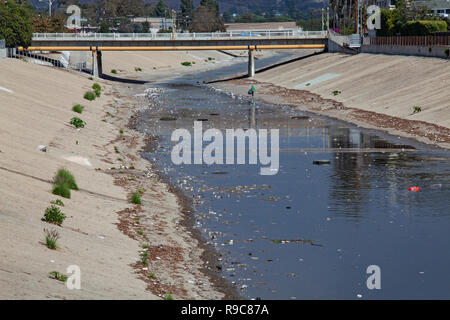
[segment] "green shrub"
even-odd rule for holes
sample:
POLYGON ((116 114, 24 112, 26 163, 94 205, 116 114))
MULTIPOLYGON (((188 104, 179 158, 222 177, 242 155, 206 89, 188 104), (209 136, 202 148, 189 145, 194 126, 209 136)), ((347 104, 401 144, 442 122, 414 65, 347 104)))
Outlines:
POLYGON ((156 278, 156 275, 152 272, 149 273, 149 278, 154 279, 156 278))
POLYGON ((64 205, 63 201, 62 201, 59 199, 55 200, 49 202, 52 204, 54 204, 59 206, 64 207, 64 205))
POLYGON ((444 51, 444 52, 448 58, 450 55, 450 49, 448 48, 447 47, 444 51))
POLYGON ((401 34, 404 35, 416 36, 421 35, 429 35, 435 32, 447 31, 447 24, 445 21, 435 20, 427 21, 429 20, 418 20, 416 21, 407 21, 401 28, 401 34))
POLYGON ((139 205, 142 204, 142 203, 141 199, 140 194, 139 192, 136 192, 132 195, 131 199, 131 203, 139 205))
POLYGON ((49 273, 49 277, 52 279, 55 279, 62 282, 66 282, 68 278, 65 274, 60 273, 56 271, 53 271, 49 273))
POLYGON ((167 294, 164 296, 164 300, 174 300, 172 295, 171 294, 167 294))
POLYGON ((61 209, 54 205, 53 205, 49 207, 45 210, 44 218, 43 216, 42 221, 55 224, 58 225, 62 225, 62 224, 66 217, 64 213, 61 210, 61 209))
POLYGON ((182 62, 181 65, 186 66, 191 66, 192 65, 191 62, 185 61, 186 62, 182 62))
POLYGON ((417 105, 413 107, 413 114, 418 113, 422 111, 420 106, 417 106, 417 105))
POLYGON ((117 70, 116 69, 112 69, 111 72, 113 74, 117 74, 117 70))
POLYGON ((84 94, 84 99, 91 101, 95 100, 96 96, 95 92, 89 91, 84 94))
POLYGON ((66 169, 62 168, 58 170, 56 175, 54 179, 54 184, 66 184, 70 189, 75 190, 79 190, 78 186, 72 173, 66 169))
POLYGON ((60 235, 58 231, 54 229, 50 230, 44 228, 45 238, 45 243, 48 248, 52 250, 56 250, 57 248, 57 241, 60 237, 60 235))
POLYGON ((77 117, 73 117, 70 122, 74 127, 78 129, 79 128, 84 128, 86 124, 83 120, 77 117))
POLYGON ((78 104, 76 105, 74 105, 72 109, 72 111, 73 111, 80 114, 83 112, 84 107, 82 105, 78 104))
POLYGON ((139 67, 135 67, 135 71, 137 72, 141 72, 142 70, 143 69, 139 67))

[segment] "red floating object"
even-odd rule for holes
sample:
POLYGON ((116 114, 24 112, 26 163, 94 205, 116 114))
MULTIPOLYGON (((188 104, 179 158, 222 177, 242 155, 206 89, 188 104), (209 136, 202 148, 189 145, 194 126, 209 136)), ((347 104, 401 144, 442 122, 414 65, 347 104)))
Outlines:
POLYGON ((412 192, 417 192, 421 189, 420 188, 416 186, 411 186, 413 187, 409 187, 408 190, 412 192))

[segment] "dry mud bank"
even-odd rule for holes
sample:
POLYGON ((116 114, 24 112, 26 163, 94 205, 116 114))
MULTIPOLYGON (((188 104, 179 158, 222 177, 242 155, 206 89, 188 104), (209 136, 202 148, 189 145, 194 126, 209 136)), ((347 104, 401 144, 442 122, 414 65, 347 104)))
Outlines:
POLYGON ((226 284, 220 282, 205 262, 205 251, 189 226, 187 206, 158 176, 149 162, 140 157, 141 151, 152 144, 148 138, 129 128, 129 120, 136 111, 134 98, 128 96, 128 86, 99 81, 103 89, 101 97, 92 102, 82 99, 94 82, 79 74, 31 64, 18 60, 6 59, 0 61, 0 215, 0 299, 159 299, 169 293, 176 299, 219 299, 225 297, 226 284), (53 175, 61 167, 69 169, 75 175, 80 191, 72 191, 72 199, 62 199, 65 205, 62 210, 67 216, 62 228, 40 221, 51 201, 60 198, 51 194, 53 175), (64 273, 69 265, 78 265, 81 270, 81 290, 68 290, 63 283, 48 277, 49 272, 56 271, 64 273), (57 250, 50 250, 44 244, 44 228, 54 228, 61 234, 57 250), (78 130, 68 123, 76 115, 87 123, 85 128, 78 130), (140 189, 142 193, 142 206, 129 203, 130 195, 140 189), (78 102, 86 107, 80 116, 70 109, 78 102), (46 153, 37 149, 38 145, 46 145, 46 153))
POLYGON ((311 57, 257 74, 253 79, 232 80, 215 84, 212 86, 246 96, 250 85, 256 85, 256 97, 267 102, 295 106, 298 110, 309 111, 351 122, 368 128, 383 130, 393 134, 415 139, 422 142, 446 148, 450 148, 450 60, 404 56, 389 56, 370 54, 360 54, 355 56, 329 53, 311 57), (414 106, 420 106, 421 111, 413 113, 414 106))

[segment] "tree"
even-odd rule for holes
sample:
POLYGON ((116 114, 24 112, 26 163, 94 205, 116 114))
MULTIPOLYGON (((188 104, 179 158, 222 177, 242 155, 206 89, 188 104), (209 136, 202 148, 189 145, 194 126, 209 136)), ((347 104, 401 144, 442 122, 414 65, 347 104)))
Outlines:
POLYGON ((220 17, 217 16, 215 10, 209 7, 199 6, 194 13, 192 22, 190 28, 190 32, 209 32, 222 31, 226 31, 223 21, 220 17))
POLYGON ((32 36, 31 16, 29 10, 24 6, 19 5, 12 0, 6 0, 5 7, 0 6, 0 39, 5 39, 6 45, 8 47, 22 46, 27 47, 31 44, 32 36))
POLYGON ((193 0, 181 0, 180 9, 181 13, 180 14, 180 24, 184 29, 188 28, 192 20, 193 14, 193 0))
POLYGON ((66 21, 66 17, 62 15, 58 14, 54 15, 50 18, 48 16, 36 15, 32 17, 32 28, 33 32, 42 33, 59 33, 70 32, 72 31, 65 26, 66 21))
POLYGON ((213 0, 201 0, 200 2, 200 6, 208 8, 212 10, 217 18, 219 15, 219 4, 217 1, 213 0))
POLYGON ((158 4, 156 6, 153 11, 153 16, 160 17, 165 17, 167 16, 169 12, 169 8, 168 7, 163 0, 159 0, 158 4))

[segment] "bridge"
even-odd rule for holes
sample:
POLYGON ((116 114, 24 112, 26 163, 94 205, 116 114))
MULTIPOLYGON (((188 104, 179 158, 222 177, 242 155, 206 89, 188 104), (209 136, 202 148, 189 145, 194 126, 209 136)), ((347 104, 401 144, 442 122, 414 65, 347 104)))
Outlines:
POLYGON ((93 59, 93 75, 100 78, 102 74, 102 51, 169 51, 178 50, 182 51, 201 50, 248 50, 249 54, 248 73, 249 77, 253 77, 255 72, 254 61, 254 50, 277 49, 324 49, 327 43, 328 31, 302 31, 298 29, 292 30, 272 30, 238 31, 207 33, 81 33, 77 34, 69 33, 33 33, 32 44, 27 48, 19 47, 18 51, 91 51, 93 59))

